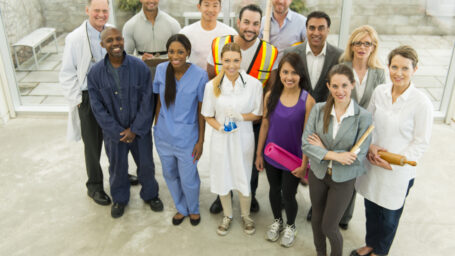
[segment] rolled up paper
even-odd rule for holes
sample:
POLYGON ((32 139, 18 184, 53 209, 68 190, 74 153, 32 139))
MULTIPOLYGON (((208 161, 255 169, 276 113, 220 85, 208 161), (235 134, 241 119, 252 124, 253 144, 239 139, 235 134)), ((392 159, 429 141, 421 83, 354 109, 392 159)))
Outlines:
POLYGON ((379 151, 378 153, 381 158, 389 163, 393 165, 398 165, 403 166, 406 164, 408 164, 412 166, 416 166, 418 164, 414 161, 407 161, 406 157, 402 155, 397 154, 384 151, 379 151))
POLYGON ((302 159, 298 157, 279 146, 274 143, 270 142, 272 143, 268 143, 264 150, 264 154, 290 171, 292 171, 301 166, 302 162, 302 159))
POLYGON ((374 129, 374 125, 370 125, 369 127, 361 137, 355 145, 351 148, 350 152, 352 153, 356 153, 356 152, 360 147, 365 140, 374 129))

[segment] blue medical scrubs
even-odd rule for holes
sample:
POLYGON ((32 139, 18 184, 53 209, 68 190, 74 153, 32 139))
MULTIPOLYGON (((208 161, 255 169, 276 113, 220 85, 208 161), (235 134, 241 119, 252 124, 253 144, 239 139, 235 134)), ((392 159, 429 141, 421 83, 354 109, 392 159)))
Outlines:
POLYGON ((164 96, 165 88, 166 72, 169 62, 164 62, 157 66, 156 72, 153 84, 153 92, 160 95, 161 107, 157 123, 154 128, 154 133, 156 148, 162 164, 163 174, 178 212, 186 216, 190 214, 199 214, 199 199, 200 181, 197 169, 197 162, 193 163, 193 159, 192 152, 199 136, 198 112, 198 103, 202 102, 205 85, 208 81, 208 77, 206 71, 192 63, 180 80, 176 80, 176 95, 175 102, 166 107, 164 96))
POLYGON ((142 187, 140 193, 141 198, 146 201, 150 200, 158 196, 158 184, 155 178, 155 169, 153 159, 151 129, 153 114, 152 80, 149 68, 140 59, 124 54, 125 58, 120 68, 114 69, 110 63, 107 54, 104 60, 94 65, 88 75, 88 88, 92 110, 97 121, 102 128, 106 152, 109 160, 110 188, 112 198, 115 203, 127 204, 130 196, 130 184, 128 178, 128 152, 131 151, 138 167, 138 180, 142 187), (120 133, 128 128, 137 135, 132 143, 120 142, 121 137, 120 133))

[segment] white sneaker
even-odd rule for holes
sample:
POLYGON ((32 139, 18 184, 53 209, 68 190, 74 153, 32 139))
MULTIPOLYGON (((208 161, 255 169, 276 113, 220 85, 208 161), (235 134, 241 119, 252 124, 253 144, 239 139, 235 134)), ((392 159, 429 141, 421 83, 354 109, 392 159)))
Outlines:
POLYGON ((276 219, 275 219, 273 223, 269 226, 269 230, 266 233, 266 240, 274 242, 278 240, 280 236, 280 233, 283 229, 283 225, 282 220, 276 219))
POLYGON ((248 216, 244 216, 246 217, 242 217, 243 222, 244 232, 249 235, 251 235, 255 233, 255 224, 253 220, 248 216))
POLYGON ((221 236, 223 236, 227 234, 229 232, 230 224, 232 220, 233 219, 227 216, 224 216, 220 224, 217 229, 217 234, 221 236))
POLYGON ((281 239, 281 246, 285 247, 289 247, 293 246, 297 232, 295 228, 295 225, 286 225, 286 229, 285 227, 283 236, 281 239))

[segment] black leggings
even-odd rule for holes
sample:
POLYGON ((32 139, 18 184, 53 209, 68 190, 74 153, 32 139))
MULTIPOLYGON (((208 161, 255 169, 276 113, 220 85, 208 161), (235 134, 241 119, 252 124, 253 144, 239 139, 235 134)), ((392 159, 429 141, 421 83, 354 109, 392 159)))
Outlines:
POLYGON ((293 225, 295 221, 297 213, 298 207, 296 199, 296 194, 298 186, 300 179, 294 176, 290 171, 278 169, 264 161, 266 170, 266 172, 270 187, 269 194, 269 198, 271 206, 275 219, 282 219, 282 214, 281 201, 283 198, 287 220, 287 225, 293 225))

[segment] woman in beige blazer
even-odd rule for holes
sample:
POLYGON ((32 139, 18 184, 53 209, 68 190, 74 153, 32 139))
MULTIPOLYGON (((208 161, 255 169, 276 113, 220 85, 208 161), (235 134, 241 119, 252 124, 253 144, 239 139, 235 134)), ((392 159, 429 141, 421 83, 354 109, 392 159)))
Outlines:
MULTIPOLYGON (((385 79, 384 70, 377 55, 378 51, 378 35, 372 26, 364 25, 355 29, 351 34, 344 53, 340 56, 340 63, 344 63, 353 69, 355 81, 355 85, 353 90, 351 96, 362 108, 367 109, 374 89, 379 85, 385 83, 385 79)), ((355 203, 356 195, 356 191, 354 191, 350 203, 339 224, 342 229, 347 229, 349 221, 352 219, 355 203)))

